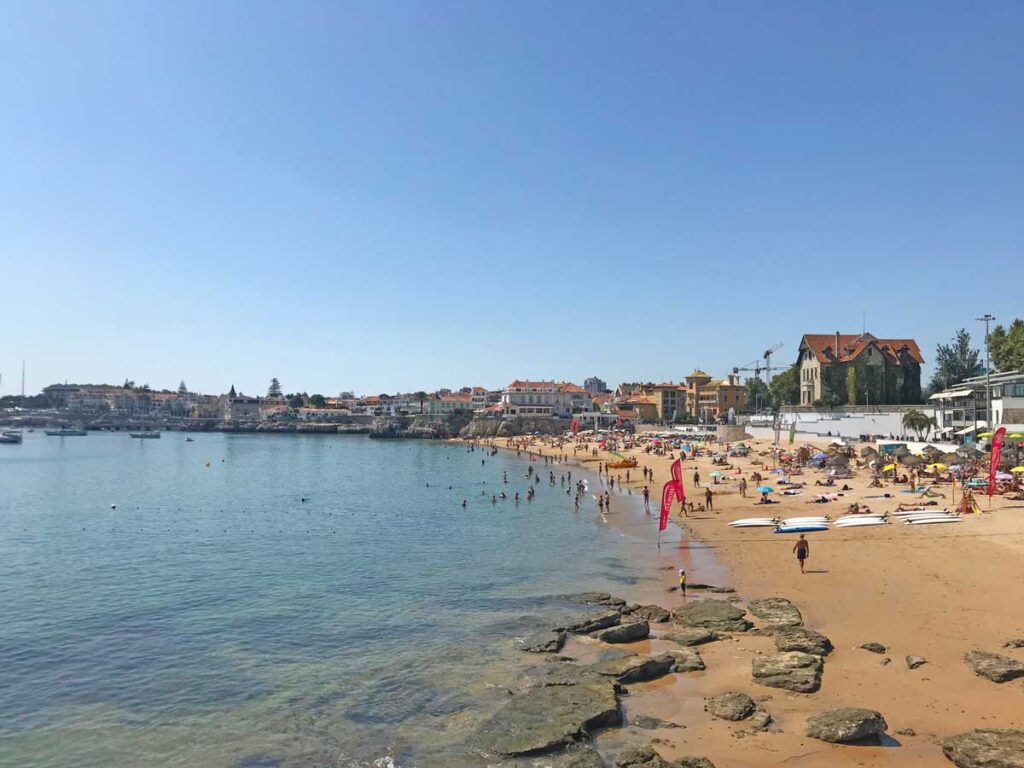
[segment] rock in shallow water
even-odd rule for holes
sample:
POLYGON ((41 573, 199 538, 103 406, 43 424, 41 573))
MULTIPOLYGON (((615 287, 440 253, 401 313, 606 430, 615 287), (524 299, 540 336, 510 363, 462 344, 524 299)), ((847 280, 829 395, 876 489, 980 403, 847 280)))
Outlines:
POLYGON ((646 730, 667 729, 676 729, 684 727, 676 723, 665 721, 659 718, 642 715, 630 718, 629 725, 646 730))
POLYGON ((536 653, 556 653, 561 650, 564 645, 566 638, 565 632, 548 631, 530 635, 516 640, 516 644, 519 649, 527 652, 536 653))
POLYGON ((697 671, 702 671, 706 668, 701 656, 697 651, 689 648, 674 650, 667 651, 662 657, 667 656, 675 659, 672 669, 673 672, 683 673, 697 671))
POLYGON ((707 629, 712 631, 737 632, 745 632, 751 628, 752 624, 744 618, 745 612, 725 600, 704 599, 696 601, 674 611, 673 616, 674 622, 686 627, 707 629))
POLYGON ((589 681, 579 684, 534 688, 516 697, 481 725, 478 733, 480 745, 484 751, 507 756, 546 752, 574 742, 597 729, 621 724, 622 717, 615 688, 610 682, 589 681))
POLYGON ((807 723, 807 736, 832 743, 843 743, 878 737, 885 733, 888 726, 883 716, 877 711, 860 708, 839 708, 824 712, 810 719, 807 723))
POLYGON ((707 710, 713 717, 733 721, 737 721, 745 719, 752 715, 756 709, 756 704, 750 696, 741 692, 729 692, 707 699, 707 710))
POLYGON ((778 654, 755 657, 752 662, 753 682, 770 687, 779 688, 802 693, 816 692, 820 687, 821 677, 823 669, 822 657, 799 652, 788 652, 778 654))
POLYGON ((664 640, 670 641, 684 647, 695 646, 712 642, 720 639, 718 634, 711 630, 696 628, 680 628, 675 631, 663 636, 664 640))
POLYGON ((651 622, 660 623, 668 622, 671 617, 671 613, 666 609, 656 605, 642 605, 634 608, 629 612, 631 616, 651 622))
POLYGON ((650 633, 648 621, 638 621, 617 625, 594 633, 593 637, 603 642, 611 644, 628 643, 646 639, 650 633))
POLYGON ((599 630, 618 625, 621 621, 621 614, 617 611, 606 611, 606 612, 591 614, 568 621, 565 626, 557 627, 553 631, 565 631, 578 634, 588 634, 599 630))
POLYGON ((998 683, 1006 682, 1024 676, 1024 663, 1018 661, 1009 657, 990 652, 974 650, 965 655, 965 661, 977 675, 998 683))
POLYGON ((650 745, 630 748, 620 755, 615 763, 616 768, 715 768, 714 764, 706 758, 700 757, 685 757, 670 762, 661 757, 650 745))
POLYGON ((791 601, 785 598, 766 598, 748 601, 747 608, 752 614, 771 625, 780 626, 802 626, 802 614, 791 601))
POLYGON ((942 742, 943 754, 959 768, 1024 768, 1024 730, 996 729, 980 729, 946 738, 942 742))
POLYGON ((821 656, 829 654, 833 648, 828 638, 817 632, 801 627, 785 627, 777 629, 773 634, 776 647, 780 652, 798 651, 821 656))
POLYGON ((649 657, 638 655, 630 655, 611 659, 592 665, 588 670, 603 676, 612 678, 623 684, 646 681, 661 677, 672 671, 678 661, 673 655, 665 654, 656 657, 649 657))

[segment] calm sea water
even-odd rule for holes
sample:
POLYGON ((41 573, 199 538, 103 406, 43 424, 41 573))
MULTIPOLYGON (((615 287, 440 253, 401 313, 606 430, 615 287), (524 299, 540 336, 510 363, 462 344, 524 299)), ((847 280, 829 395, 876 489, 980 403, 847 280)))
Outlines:
POLYGON ((389 755, 400 766, 483 766, 465 747, 466 734, 501 702, 524 661, 508 640, 543 619, 566 615, 568 603, 555 596, 591 589, 619 590, 655 576, 631 535, 601 522, 591 501, 577 514, 561 486, 541 483, 533 503, 491 502, 492 493, 525 493, 527 460, 503 453, 493 457, 446 444, 313 435, 195 435, 165 434, 161 440, 134 440, 122 433, 63 439, 29 434, 21 446, 0 446, 0 765, 20 768, 166 766, 253 768, 369 765, 389 755))

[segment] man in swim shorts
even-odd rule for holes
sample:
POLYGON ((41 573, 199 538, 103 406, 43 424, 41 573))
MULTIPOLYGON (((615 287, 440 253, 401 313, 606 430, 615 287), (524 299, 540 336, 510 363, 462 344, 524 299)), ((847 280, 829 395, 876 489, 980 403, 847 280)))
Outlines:
POLYGON ((805 573, 805 562, 809 555, 809 543, 803 534, 801 534, 798 541, 795 544, 793 550, 796 554, 800 567, 801 573, 805 573))

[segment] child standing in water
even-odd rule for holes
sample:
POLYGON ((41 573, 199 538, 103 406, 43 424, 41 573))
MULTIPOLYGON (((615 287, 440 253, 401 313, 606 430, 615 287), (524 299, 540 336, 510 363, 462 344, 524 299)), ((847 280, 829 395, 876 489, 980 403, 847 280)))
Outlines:
POLYGON ((684 569, 679 569, 678 573, 679 575, 679 589, 682 597, 686 598, 686 586, 687 578, 686 573, 684 569))

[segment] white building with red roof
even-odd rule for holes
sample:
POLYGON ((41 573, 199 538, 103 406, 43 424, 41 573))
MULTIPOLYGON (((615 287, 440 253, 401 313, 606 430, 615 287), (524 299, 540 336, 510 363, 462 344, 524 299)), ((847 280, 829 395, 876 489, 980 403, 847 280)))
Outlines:
POLYGON ((503 416, 507 418, 570 418, 575 414, 593 410, 593 403, 588 393, 580 386, 566 382, 517 380, 509 384, 502 392, 501 403, 503 416))

